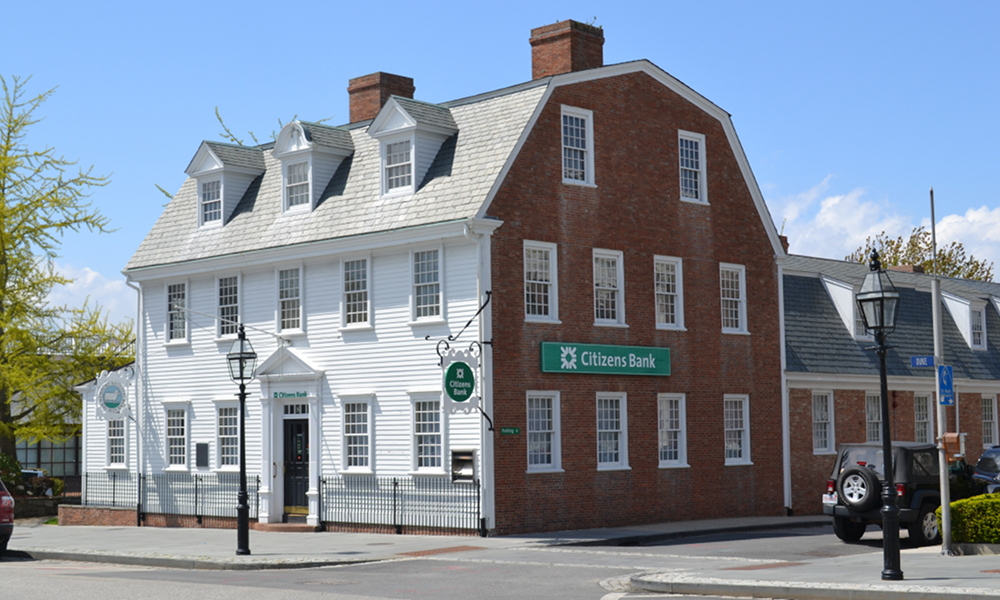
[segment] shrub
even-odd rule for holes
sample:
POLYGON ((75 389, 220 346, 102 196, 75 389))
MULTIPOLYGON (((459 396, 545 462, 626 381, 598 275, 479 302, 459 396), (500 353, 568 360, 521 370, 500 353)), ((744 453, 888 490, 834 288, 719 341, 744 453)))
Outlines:
MULTIPOLYGON (((979 543, 1000 544, 1000 494, 984 494, 951 503, 951 533, 952 541, 956 543, 979 543)), ((939 523, 941 518, 940 506, 937 511, 939 523)))
MULTIPOLYGON (((22 476, 21 473, 21 465, 14 456, 0 453, 0 481, 3 481, 9 488, 13 488, 21 483, 22 476)), ((11 489, 12 494, 15 490, 11 489)))

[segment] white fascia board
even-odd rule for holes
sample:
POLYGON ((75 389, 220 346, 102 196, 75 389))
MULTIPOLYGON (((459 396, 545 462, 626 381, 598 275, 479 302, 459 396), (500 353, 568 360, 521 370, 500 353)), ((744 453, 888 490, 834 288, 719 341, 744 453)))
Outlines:
MULTIPOLYGON (((875 391, 880 388, 879 378, 877 374, 870 375, 786 372, 787 388, 792 389, 853 390, 875 391)), ((887 381, 890 391, 931 392, 935 391, 935 382, 932 369, 927 369, 928 377, 888 376, 887 381)), ((980 380, 964 378, 954 378, 955 390, 961 394, 974 393, 1000 394, 1000 380, 980 380)))
POLYGON ((972 348, 971 329, 971 301, 947 292, 941 292, 942 300, 952 317, 960 333, 968 346, 972 348))
POLYGON ((561 86, 640 72, 648 74, 659 82, 699 108, 718 119, 722 125, 730 145, 772 245, 775 257, 782 258, 786 255, 767 207, 731 120, 730 114, 646 59, 553 76, 522 133, 489 192, 477 216, 484 216, 528 136, 533 129, 542 110, 546 105, 554 89, 561 86))
POLYGON ((500 220, 472 218, 448 222, 333 239, 315 241, 275 248, 263 248, 242 253, 146 267, 121 271, 126 277, 138 282, 164 278, 215 272, 224 269, 259 266, 263 263, 307 259, 349 252, 371 252, 375 250, 400 249, 412 245, 451 240, 466 243, 468 231, 489 235, 504 223, 500 220))
POLYGON ((821 275, 820 279, 834 304, 845 326, 853 338, 854 336, 854 321, 855 317, 854 306, 854 289, 853 285, 821 275))

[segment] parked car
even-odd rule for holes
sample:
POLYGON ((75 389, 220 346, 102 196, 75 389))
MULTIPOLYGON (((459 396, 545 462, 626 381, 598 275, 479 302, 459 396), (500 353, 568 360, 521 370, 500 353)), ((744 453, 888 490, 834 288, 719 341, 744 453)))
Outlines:
POLYGON ((7 490, 2 481, 0 481, 0 559, 4 555, 10 538, 12 536, 14 516, 14 499, 7 490))
POLYGON ((994 446, 983 452, 976 465, 973 475, 973 482, 977 493, 1000 493, 1000 446, 994 446))
MULTIPOLYGON (((823 498, 823 513, 833 517, 834 532, 842 541, 857 541, 862 537, 868 525, 882 525, 882 487, 885 480, 882 443, 864 443, 860 444, 845 444, 841 446, 823 498)), ((940 489, 938 449, 934 444, 907 442, 892 442, 893 462, 900 526, 906 528, 910 538, 919 545, 940 544, 940 534, 935 511, 940 504, 940 489)), ((970 470, 961 465, 951 470, 951 500, 967 497, 972 489, 970 470)))

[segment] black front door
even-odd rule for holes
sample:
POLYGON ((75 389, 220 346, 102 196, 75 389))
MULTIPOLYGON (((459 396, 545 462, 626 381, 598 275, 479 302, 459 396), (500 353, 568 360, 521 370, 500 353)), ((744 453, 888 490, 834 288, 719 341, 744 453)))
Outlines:
POLYGON ((309 454, 308 419, 284 420, 284 504, 286 513, 307 513, 308 502, 306 494, 309 483, 309 454))

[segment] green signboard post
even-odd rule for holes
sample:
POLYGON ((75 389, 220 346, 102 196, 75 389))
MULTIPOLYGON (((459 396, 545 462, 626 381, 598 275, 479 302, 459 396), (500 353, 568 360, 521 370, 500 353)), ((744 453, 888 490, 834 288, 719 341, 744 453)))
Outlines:
POLYGON ((555 342, 542 342, 541 347, 541 371, 548 373, 569 373, 665 376, 670 376, 670 348, 625 346, 555 342))

